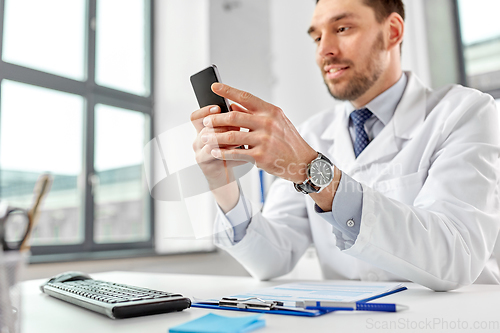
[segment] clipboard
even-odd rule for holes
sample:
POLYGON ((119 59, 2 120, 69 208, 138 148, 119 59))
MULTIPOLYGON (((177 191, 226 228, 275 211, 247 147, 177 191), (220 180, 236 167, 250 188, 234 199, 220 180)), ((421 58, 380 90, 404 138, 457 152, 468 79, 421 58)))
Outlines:
POLYGON ((342 281, 339 287, 339 282, 331 283, 326 282, 318 283, 306 283, 286 284, 238 295, 217 299, 213 299, 194 301, 191 306, 193 307, 224 310, 252 312, 310 317, 320 316, 336 310, 318 310, 306 309, 299 304, 306 299, 312 299, 311 295, 316 295, 315 300, 337 300, 341 299, 344 301, 366 302, 408 289, 403 284, 368 284, 350 281, 342 281), (294 295, 284 295, 289 290, 294 291, 294 295), (292 288, 302 288, 302 290, 294 289, 292 288), (380 286, 377 288, 372 288, 375 286, 380 286), (369 292, 370 288, 374 289, 369 292))
MULTIPOLYGON (((312 310, 300 308, 299 307, 295 308, 276 305, 271 308, 261 308, 245 307, 241 307, 241 305, 245 304, 245 299, 236 299, 236 302, 239 302, 240 307, 236 306, 226 306, 219 304, 228 298, 223 298, 220 300, 205 300, 194 303, 192 303, 191 307, 214 309, 222 310, 239 311, 262 313, 267 313, 281 315, 290 315, 297 316, 314 317, 322 315, 332 311, 322 310, 312 310)), ((276 301, 272 302, 280 303, 276 301)))

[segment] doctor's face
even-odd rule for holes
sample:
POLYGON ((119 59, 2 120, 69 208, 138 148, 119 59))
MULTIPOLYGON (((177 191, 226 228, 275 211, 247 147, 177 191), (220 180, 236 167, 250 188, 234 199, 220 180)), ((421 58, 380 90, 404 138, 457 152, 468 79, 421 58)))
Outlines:
POLYGON ((383 29, 383 24, 376 21, 374 9, 363 4, 363 0, 320 0, 315 9, 310 28, 308 32, 316 44, 316 61, 319 66, 325 82, 332 96, 337 99, 353 101, 364 95, 370 88, 376 84, 386 67, 384 61, 386 52, 383 29))

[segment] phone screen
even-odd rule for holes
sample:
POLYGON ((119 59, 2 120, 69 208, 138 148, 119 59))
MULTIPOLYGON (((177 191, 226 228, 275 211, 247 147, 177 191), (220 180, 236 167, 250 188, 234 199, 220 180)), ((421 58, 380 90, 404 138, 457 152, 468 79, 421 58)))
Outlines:
POLYGON ((201 71, 191 76, 190 80, 200 107, 201 108, 210 105, 218 105, 221 109, 221 113, 229 112, 229 104, 226 99, 214 93, 211 89, 211 85, 216 82, 220 82, 216 66, 212 65, 201 71))

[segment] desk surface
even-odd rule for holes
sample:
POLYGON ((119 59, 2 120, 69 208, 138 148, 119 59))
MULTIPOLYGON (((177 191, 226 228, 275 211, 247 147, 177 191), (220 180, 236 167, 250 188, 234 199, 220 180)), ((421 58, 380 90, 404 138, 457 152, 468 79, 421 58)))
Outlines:
MULTIPOLYGON (((393 332, 433 331, 500 332, 500 285, 474 285, 450 292, 438 293, 411 283, 406 283, 408 290, 384 297, 382 301, 408 305, 411 309, 397 313, 355 312, 342 311, 311 318, 263 314, 267 326, 255 332, 372 332, 376 331, 393 332)), ((181 312, 118 320, 112 320, 104 316, 56 299, 41 293, 38 286, 45 280, 35 280, 22 283, 23 294, 22 333, 64 332, 83 333, 116 332, 123 333, 133 332, 166 333, 170 327, 198 318, 210 312, 228 316, 243 316, 248 314, 240 312, 191 308, 181 312)), ((126 272, 109 272, 105 273, 92 274, 92 278, 181 293, 187 297, 209 298, 244 292, 288 282, 283 280, 260 282, 248 277, 238 277, 195 275, 184 275, 126 272)))

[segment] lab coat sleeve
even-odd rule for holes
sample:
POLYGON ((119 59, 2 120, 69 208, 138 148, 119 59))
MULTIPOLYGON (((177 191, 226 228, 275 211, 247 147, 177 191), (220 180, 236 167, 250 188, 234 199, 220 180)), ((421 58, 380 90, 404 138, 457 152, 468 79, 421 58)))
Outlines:
POLYGON ((363 193, 361 184, 356 181, 346 174, 342 172, 342 176, 332 203, 332 210, 329 212, 324 212, 319 206, 315 205, 315 211, 326 221, 332 225, 333 231, 337 238, 336 246, 343 250, 351 247, 354 243, 359 233, 361 221, 363 193))
POLYGON ((216 220, 216 230, 222 230, 226 229, 226 233, 230 240, 232 245, 238 242, 245 236, 248 225, 250 222, 252 213, 251 203, 245 197, 241 192, 237 205, 231 210, 225 214, 226 219, 223 218, 224 213, 218 205, 218 212, 221 216, 216 220), (232 227, 232 232, 227 231, 226 224, 227 226, 226 220, 232 227))
POLYGON ((471 105, 459 112, 452 112, 444 123, 423 185, 411 206, 389 198, 369 187, 363 185, 363 203, 361 228, 355 244, 344 252, 407 279, 438 291, 445 291, 472 284, 480 274, 491 254, 500 229, 498 182, 499 158, 499 118, 494 102, 490 97, 478 92, 462 102, 471 105))
MULTIPOLYGON (((268 194, 266 204, 262 212, 252 209, 253 215, 246 231, 246 235, 236 244, 230 240, 233 235, 232 229, 229 233, 220 232, 215 234, 214 241, 215 245, 225 250, 241 263, 253 277, 262 280, 266 280, 289 273, 293 268, 312 242, 312 237, 305 204, 305 196, 295 191, 291 183, 281 179, 276 179, 272 185, 268 194)), ((215 222, 228 225, 226 216, 219 212, 215 222)))

